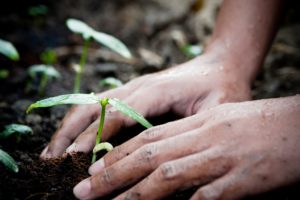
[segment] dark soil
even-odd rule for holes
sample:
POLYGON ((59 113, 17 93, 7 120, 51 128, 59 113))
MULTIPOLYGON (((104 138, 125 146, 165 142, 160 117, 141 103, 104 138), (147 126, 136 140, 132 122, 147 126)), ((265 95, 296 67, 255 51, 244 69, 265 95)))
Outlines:
MULTIPOLYGON (((30 103, 41 98, 37 94, 38 80, 33 81, 32 87, 28 89, 27 85, 29 78, 26 74, 27 69, 31 64, 40 64, 39 54, 47 48, 53 48, 57 54, 58 60, 55 66, 62 74, 63 79, 53 81, 47 87, 45 97, 69 93, 72 89, 74 73, 72 69, 72 63, 78 63, 82 42, 81 38, 70 33, 65 26, 65 20, 70 17, 82 19, 98 30, 112 34, 118 37, 127 44, 137 58, 134 62, 130 63, 98 45, 93 42, 89 55, 89 59, 83 79, 83 92, 99 92, 106 89, 98 86, 98 81, 105 77, 114 76, 125 82, 144 74, 158 71, 188 60, 179 50, 172 36, 174 30, 179 31, 186 37, 189 43, 204 43, 211 32, 213 24, 199 20, 203 23, 195 27, 194 23, 198 16, 192 0, 173 0, 171 5, 183 4, 179 6, 172 6, 166 3, 170 0, 113 0, 94 0, 86 1, 64 0, 57 2, 47 0, 43 1, 28 0, 21 3, 16 0, 10 0, 9 4, 0 6, 0 38, 7 39, 15 44, 21 55, 21 61, 14 63, 0 56, 0 67, 9 70, 10 74, 8 79, 0 80, 0 131, 6 125, 12 123, 19 123, 31 126, 34 131, 34 136, 24 136, 19 143, 13 137, 0 141, 0 148, 6 151, 17 161, 21 171, 17 174, 10 172, 0 163, 0 200, 50 199, 74 199, 72 188, 81 180, 88 176, 87 169, 90 164, 90 155, 79 154, 57 159, 43 161, 39 160, 39 154, 49 141, 69 107, 63 106, 38 110, 29 115, 25 115, 25 110, 30 103), (48 8, 48 13, 36 17, 28 15, 28 8, 44 3, 48 8), (146 49, 156 55, 146 58, 141 55, 141 49, 146 49)), ((300 92, 300 38, 298 34, 300 30, 299 3, 295 3, 290 10, 278 34, 261 72, 258 76, 253 86, 253 99, 258 99, 294 95, 300 92)), ((299 185, 293 185, 283 189, 256 197, 251 199, 273 200, 300 199, 299 185)), ((127 130, 122 130, 122 134, 111 139, 111 143, 115 146, 141 132, 144 128, 136 126, 127 130)), ((184 192, 180 191, 167 199, 188 199, 196 189, 191 189, 184 192)), ((149 120, 155 124, 161 124, 178 118, 171 114, 149 120)), ((218 7, 214 7, 211 17, 215 17, 218 7)), ((112 199, 112 195, 101 199, 112 199)))

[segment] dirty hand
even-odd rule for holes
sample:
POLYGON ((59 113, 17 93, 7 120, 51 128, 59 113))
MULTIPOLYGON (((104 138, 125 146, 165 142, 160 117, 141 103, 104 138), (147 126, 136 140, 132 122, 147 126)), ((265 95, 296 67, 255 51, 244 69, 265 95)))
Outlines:
MULTIPOLYGON (((183 117, 190 116, 206 109, 225 102, 233 102, 242 101, 250 99, 250 81, 245 77, 237 64, 215 53, 207 53, 202 56, 176 67, 157 73, 144 76, 133 80, 121 87, 99 94, 103 97, 114 97, 119 98, 142 114, 143 116, 148 117, 159 115, 169 111, 173 111, 183 117)), ((95 144, 96 133, 98 128, 100 109, 100 105, 82 105, 73 107, 65 117, 60 127, 54 135, 50 143, 41 154, 41 158, 48 158, 62 155, 65 151, 70 152, 80 151, 83 152, 89 152, 95 144)), ((132 126, 135 122, 128 118, 117 112, 112 112, 107 115, 102 139, 106 140, 123 127, 132 126)))
POLYGON ((140 199, 160 199, 175 191, 189 187, 199 187, 191 199, 212 200, 220 199, 229 200, 239 199, 246 196, 267 191, 283 185, 287 185, 300 180, 300 157, 299 153, 300 147, 300 96, 286 98, 223 104, 190 117, 149 129, 145 131, 123 144, 117 147, 91 166, 89 172, 92 176, 84 180, 74 188, 75 195, 81 199, 90 199, 103 196, 122 187, 136 184, 115 199, 135 200, 140 199))

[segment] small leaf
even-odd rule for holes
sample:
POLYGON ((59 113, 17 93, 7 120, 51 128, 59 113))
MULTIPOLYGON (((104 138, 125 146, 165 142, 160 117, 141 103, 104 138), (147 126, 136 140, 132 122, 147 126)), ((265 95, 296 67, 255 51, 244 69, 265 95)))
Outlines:
POLYGON ((96 153, 102 150, 110 151, 113 150, 113 146, 109 143, 108 142, 105 142, 98 144, 94 147, 93 152, 94 153, 96 153))
POLYGON ((0 134, 0 138, 6 138, 12 135, 13 134, 17 134, 24 135, 31 134, 33 133, 32 129, 28 126, 19 124, 12 124, 5 126, 4 132, 3 130, 0 134))
POLYGON ((92 36, 95 40, 105 46, 118 53, 124 57, 126 58, 130 58, 132 57, 130 52, 126 46, 118 39, 110 35, 101 32, 97 32, 95 30, 92 36))
POLYGON ((15 161, 9 154, 4 151, 0 149, 0 160, 5 166, 11 170, 16 173, 20 170, 19 169, 16 162, 15 161))
POLYGON ((13 45, 13 44, 7 41, 0 39, 0 53, 4 55, 12 60, 17 61, 19 60, 19 54, 16 49, 13 45))
POLYGON ((73 32, 75 33, 82 34, 85 40, 87 40, 91 38, 93 34, 94 30, 89 26, 85 23, 79 20, 75 19, 68 19, 66 22, 67 27, 73 32))
POLYGON ((117 53, 118 53, 126 58, 130 58, 132 57, 130 52, 126 46, 118 39, 108 34, 101 32, 96 31, 85 23, 79 20, 75 19, 68 19, 66 23, 68 28, 72 31, 76 33, 81 34, 85 40, 88 40, 92 38, 98 42, 99 43, 109 48, 117 53))
POLYGON ((56 105, 69 104, 95 104, 100 102, 100 98, 98 97, 94 94, 69 94, 65 95, 62 95, 45 99, 43 100, 38 101, 30 105, 26 112, 29 113, 32 109, 44 107, 51 107, 56 105))
POLYGON ((38 65, 32 65, 28 70, 29 75, 33 78, 35 78, 38 73, 46 74, 48 77, 59 78, 62 76, 60 74, 53 66, 49 65, 40 64, 38 65))
POLYGON ((115 98, 112 99, 109 99, 109 104, 110 104, 115 108, 124 114, 130 117, 141 124, 142 125, 147 128, 149 128, 153 126, 140 114, 132 108, 121 101, 115 98))
POLYGON ((99 82, 99 85, 102 86, 109 86, 111 88, 116 88, 122 86, 123 84, 120 80, 113 77, 108 77, 104 79, 99 82))

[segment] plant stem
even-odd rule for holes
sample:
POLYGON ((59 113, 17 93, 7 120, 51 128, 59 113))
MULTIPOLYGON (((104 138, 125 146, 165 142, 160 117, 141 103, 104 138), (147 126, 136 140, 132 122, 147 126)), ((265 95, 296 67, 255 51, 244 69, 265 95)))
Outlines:
MULTIPOLYGON (((105 117, 106 107, 108 103, 108 98, 102 98, 100 102, 102 109, 101 111, 100 122, 98 129, 96 140, 95 146, 99 144, 101 141, 102 134, 103 130, 105 117)), ((92 163, 94 163, 96 160, 96 153, 93 153, 92 159, 92 163)))
POLYGON ((40 96, 44 95, 45 90, 48 80, 48 75, 45 73, 43 73, 41 79, 39 86, 38 93, 40 96))
POLYGON ((84 42, 83 52, 82 52, 80 60, 80 66, 79 70, 74 70, 76 71, 76 75, 74 85, 74 93, 78 93, 80 92, 81 78, 82 74, 83 74, 87 58, 87 55, 88 49, 91 39, 85 39, 84 42))

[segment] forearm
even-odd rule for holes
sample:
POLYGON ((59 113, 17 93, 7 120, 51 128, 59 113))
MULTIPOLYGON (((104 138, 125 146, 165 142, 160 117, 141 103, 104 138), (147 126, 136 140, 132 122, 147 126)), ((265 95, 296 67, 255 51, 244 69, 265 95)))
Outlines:
POLYGON ((239 70, 244 79, 250 83, 254 78, 258 70, 261 65, 274 37, 282 11, 283 5, 283 0, 224 0, 222 7, 219 14, 215 29, 210 41, 207 46, 206 52, 217 52, 218 55, 234 64, 235 70, 239 70))

